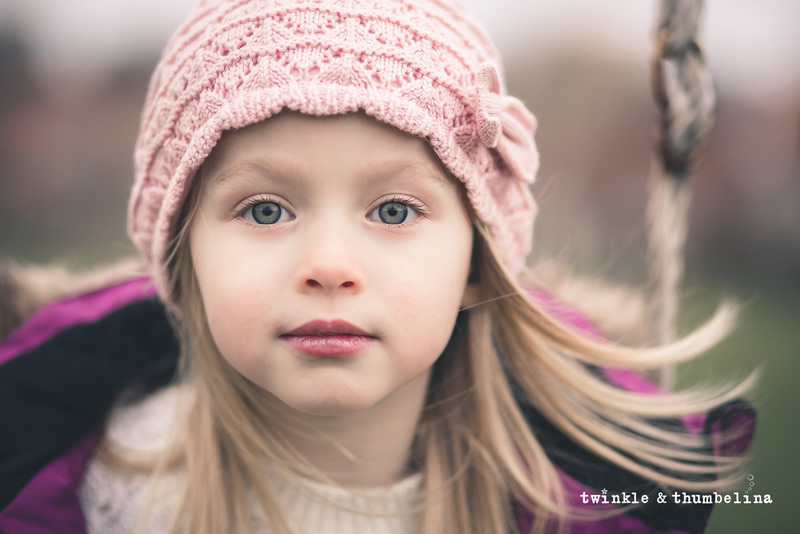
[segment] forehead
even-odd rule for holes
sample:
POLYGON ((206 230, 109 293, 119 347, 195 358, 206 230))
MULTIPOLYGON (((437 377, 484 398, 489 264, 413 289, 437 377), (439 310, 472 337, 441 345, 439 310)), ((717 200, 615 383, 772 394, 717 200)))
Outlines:
POLYGON ((449 173, 426 141, 360 113, 323 117, 309 116, 291 112, 283 112, 265 121, 242 129, 225 132, 204 164, 204 175, 211 180, 211 185, 218 185, 240 175, 261 175, 295 177, 318 172, 345 170, 356 174, 383 177, 398 175, 414 175, 433 179, 451 187, 458 182, 449 173))
POLYGON ((366 162, 393 159, 431 165, 447 173, 426 141, 360 113, 322 117, 310 116, 292 112, 283 112, 262 122, 241 129, 225 132, 211 153, 206 164, 219 167, 239 159, 250 157, 256 153, 266 155, 302 155, 310 160, 352 158, 366 162))

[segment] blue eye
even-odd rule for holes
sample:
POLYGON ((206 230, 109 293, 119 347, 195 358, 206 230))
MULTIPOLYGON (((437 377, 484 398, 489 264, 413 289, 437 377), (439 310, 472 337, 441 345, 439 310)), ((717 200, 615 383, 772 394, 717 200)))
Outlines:
POLYGON ((368 218, 374 221, 378 221, 384 224, 396 226, 403 225, 411 222, 420 216, 424 209, 418 202, 403 198, 402 200, 393 200, 382 203, 369 214, 368 218))
POLYGON ((288 211, 279 204, 275 202, 258 202, 244 212, 244 218, 261 225, 272 225, 282 221, 286 221, 291 215, 288 211))
POLYGON ((398 202, 388 202, 380 205, 378 208, 378 213, 380 220, 386 224, 400 224, 406 221, 409 214, 408 206, 398 202))

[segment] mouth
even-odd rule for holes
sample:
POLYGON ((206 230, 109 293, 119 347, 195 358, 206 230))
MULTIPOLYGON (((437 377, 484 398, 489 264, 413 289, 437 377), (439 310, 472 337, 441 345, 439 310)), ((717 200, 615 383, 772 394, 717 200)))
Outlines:
POLYGON ((340 320, 327 321, 323 320, 315 320, 304 324, 297 328, 288 332, 280 334, 280 337, 289 336, 354 336, 375 337, 346 321, 340 320))
POLYGON ((355 355, 378 339, 378 338, 343 320, 326 321, 322 320, 316 320, 304 324, 299 327, 287 332, 279 333, 278 337, 294 349, 310 356, 325 357, 342 357, 355 355))

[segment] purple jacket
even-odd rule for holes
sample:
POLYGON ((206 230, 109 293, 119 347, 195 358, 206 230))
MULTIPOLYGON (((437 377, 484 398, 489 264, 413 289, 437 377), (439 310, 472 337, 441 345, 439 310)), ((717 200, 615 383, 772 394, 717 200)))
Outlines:
MULTIPOLYGON (((148 392, 166 384, 174 373, 179 347, 164 311, 148 279, 139 278, 47 306, 0 343, 0 464, 0 532, 4 534, 86 534, 86 526, 77 491, 105 418, 119 392, 135 385, 148 392)), ((569 533, 580 534, 703 532, 711 511, 711 505, 656 504, 657 492, 670 493, 587 452, 558 431, 531 406, 520 400, 520 407, 560 473, 574 505, 592 507, 591 496, 627 495, 631 499, 648 494, 649 502, 607 520, 570 524, 569 533)), ((719 452, 718 432, 734 426, 744 430, 741 440, 725 446, 724 454, 740 454, 748 445, 754 429, 755 411, 745 401, 735 401, 709 414, 671 422, 708 435, 708 446, 719 452)), ((596 370, 610 382, 633 391, 654 392, 658 389, 631 371, 596 370)), ((543 293, 534 295, 555 314, 592 335, 600 335, 587 320, 543 293)), ((516 506, 517 532, 527 532, 533 516, 521 506, 516 506)))

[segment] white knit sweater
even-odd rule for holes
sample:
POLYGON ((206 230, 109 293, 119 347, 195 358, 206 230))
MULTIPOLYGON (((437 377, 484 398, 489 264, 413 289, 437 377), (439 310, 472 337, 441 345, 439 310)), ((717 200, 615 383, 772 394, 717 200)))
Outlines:
MULTIPOLYGON (((422 480, 421 474, 417 473, 389 487, 359 490, 357 495, 337 487, 327 486, 306 479, 301 485, 281 468, 270 466, 277 495, 287 517, 297 533, 366 534, 400 534, 416 532, 418 514, 407 511, 418 503, 422 480), (383 515, 363 515, 337 506, 383 515)), ((133 474, 115 469, 95 459, 90 462, 80 495, 90 534, 127 534, 136 531, 141 510, 147 505, 152 506, 143 532, 156 534, 167 531, 182 493, 185 475, 179 471, 166 474, 150 494, 147 475, 133 474)), ((163 447, 169 438, 170 428, 183 395, 173 386, 136 404, 116 409, 112 414, 108 430, 114 440, 137 451, 148 452, 163 447)), ((252 527, 257 534, 268 534, 270 529, 255 502, 255 495, 250 495, 253 510, 252 527)))

